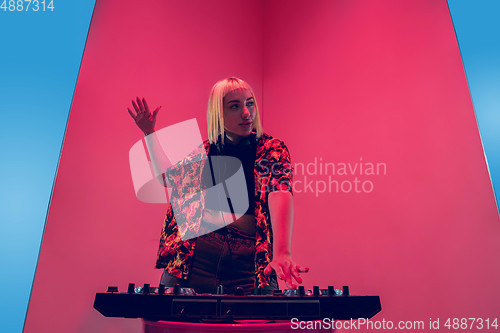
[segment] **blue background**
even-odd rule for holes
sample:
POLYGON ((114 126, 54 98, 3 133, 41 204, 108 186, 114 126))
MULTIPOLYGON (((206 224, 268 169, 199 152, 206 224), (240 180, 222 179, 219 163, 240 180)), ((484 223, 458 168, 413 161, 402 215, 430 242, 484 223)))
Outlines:
MULTIPOLYGON (((95 2, 91 0, 54 2, 54 12, 12 12, 0 10, 0 44, 2 48, 0 55, 0 127, 2 159, 0 165, 1 185, 0 212, 0 285, 2 289, 0 308, 0 332, 20 332, 23 326, 52 190, 79 68, 95 2)), ((497 208, 500 185, 500 96, 500 40, 497 20, 500 4, 496 1, 481 1, 449 0, 448 3, 457 35, 484 148, 496 192, 497 208)))
POLYGON ((500 41, 498 17, 500 12, 500 2, 492 0, 485 1, 449 0, 448 2, 459 45, 472 99, 480 133, 493 184, 498 210, 500 185, 500 41))
POLYGON ((23 326, 40 247, 48 207, 72 99, 95 1, 86 0, 72 1, 56 1, 54 11, 22 12, 12 12, 0 10, 0 112, 1 158, 0 169, 0 254, 0 285, 2 289, 0 308, 0 332, 21 332, 23 326))

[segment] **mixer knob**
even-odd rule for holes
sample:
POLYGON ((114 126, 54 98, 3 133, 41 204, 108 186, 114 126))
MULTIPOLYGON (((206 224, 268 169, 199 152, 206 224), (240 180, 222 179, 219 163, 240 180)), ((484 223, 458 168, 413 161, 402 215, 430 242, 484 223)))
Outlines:
POLYGON ((181 291, 183 295, 195 295, 196 293, 194 288, 181 288, 181 291))
POLYGON ((316 297, 320 296, 320 293, 319 286, 313 286, 313 296, 316 297))
POLYGON ((108 286, 107 292, 110 293, 118 292, 118 287, 114 286, 108 286))
POLYGON ((150 284, 144 284, 142 291, 145 294, 149 294, 150 292, 150 284))
POLYGON ((258 287, 255 287, 254 291, 254 295, 261 295, 261 287, 257 286, 258 287))
POLYGON ((335 291, 334 286, 328 286, 328 288, 327 295, 330 296, 335 296, 335 291))
POLYGON ((244 289, 241 287, 237 287, 235 290, 235 295, 238 296, 244 296, 245 292, 244 294, 244 289))
POLYGON ((135 283, 129 283, 127 291, 127 293, 132 294, 134 293, 135 287, 135 283))
POLYGON ((303 287, 302 285, 298 287, 298 296, 302 296, 301 297, 305 296, 305 290, 304 285, 303 287))
POLYGON ((173 289, 173 294, 177 295, 181 293, 181 289, 180 284, 176 284, 173 289))
POLYGON ((159 284, 158 289, 158 294, 161 295, 165 294, 165 285, 161 284, 159 284))
POLYGON ((347 286, 343 286, 342 289, 342 294, 345 296, 349 296, 349 287, 347 286))
POLYGON ((218 285, 217 288, 216 294, 219 295, 223 295, 224 293, 224 289, 223 285, 218 285))

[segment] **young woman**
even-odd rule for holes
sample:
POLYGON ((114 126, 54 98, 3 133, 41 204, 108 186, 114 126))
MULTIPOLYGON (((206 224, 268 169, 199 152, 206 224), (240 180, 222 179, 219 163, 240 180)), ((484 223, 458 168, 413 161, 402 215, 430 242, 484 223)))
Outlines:
MULTIPOLYGON (((299 273, 307 272, 308 268, 298 266, 291 257, 291 245, 293 221, 292 172, 289 152, 284 142, 264 133, 261 124, 254 92, 246 82, 237 78, 226 78, 216 83, 211 91, 208 103, 207 114, 209 139, 204 142, 202 151, 209 156, 231 156, 239 159, 244 171, 248 197, 249 208, 233 222, 220 228, 209 209, 204 209, 203 200, 196 200, 188 215, 190 220, 187 226, 177 224, 175 211, 170 204, 164 221, 156 265, 157 268, 165 268, 160 282, 168 286, 178 284, 184 287, 192 287, 199 293, 214 293, 217 286, 222 285, 226 293, 231 293, 239 286, 249 293, 259 286, 262 293, 269 293, 278 288, 276 277, 284 281, 287 288, 296 288, 296 283, 303 283, 299 273), (198 232, 203 225, 208 226, 214 231, 195 238, 185 236, 194 227, 198 232)), ((135 111, 127 110, 144 134, 152 162, 158 166, 161 160, 154 148, 155 143, 151 140, 160 106, 151 113, 145 99, 137 99, 131 102, 135 111)), ((163 179, 173 177, 176 173, 165 170, 163 179)), ((207 172, 208 162, 203 167, 194 169, 199 173, 207 172)))

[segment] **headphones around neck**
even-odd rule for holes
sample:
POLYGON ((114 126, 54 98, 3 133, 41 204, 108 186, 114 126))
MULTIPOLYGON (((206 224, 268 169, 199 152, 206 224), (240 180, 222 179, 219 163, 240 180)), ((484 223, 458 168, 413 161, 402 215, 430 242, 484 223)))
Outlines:
POLYGON ((223 154, 225 149, 224 147, 227 143, 227 145, 231 145, 238 148, 239 149, 244 149, 253 148, 256 144, 258 140, 256 133, 252 132, 251 134, 244 138, 243 138, 236 144, 228 143, 230 142, 228 137, 226 133, 224 134, 225 136, 224 140, 225 144, 222 144, 221 135, 219 135, 217 143, 215 146, 216 148, 216 155, 221 155, 223 154))

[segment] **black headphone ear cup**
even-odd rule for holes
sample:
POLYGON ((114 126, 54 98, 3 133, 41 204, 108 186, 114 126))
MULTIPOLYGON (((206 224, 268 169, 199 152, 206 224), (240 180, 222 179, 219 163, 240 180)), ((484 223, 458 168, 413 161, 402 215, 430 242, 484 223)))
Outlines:
POLYGON ((222 151, 223 147, 222 146, 222 142, 221 135, 219 135, 217 142, 214 144, 215 148, 215 154, 218 155, 222 155, 222 151))
POLYGON ((252 144, 250 139, 246 138, 242 140, 241 141, 239 144, 241 147, 246 147, 251 145, 252 144))
POLYGON ((254 143, 254 144, 258 142, 258 139, 256 133, 251 133, 250 135, 252 139, 252 143, 254 143))

